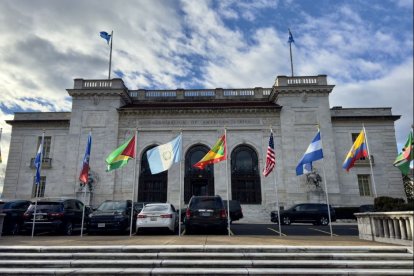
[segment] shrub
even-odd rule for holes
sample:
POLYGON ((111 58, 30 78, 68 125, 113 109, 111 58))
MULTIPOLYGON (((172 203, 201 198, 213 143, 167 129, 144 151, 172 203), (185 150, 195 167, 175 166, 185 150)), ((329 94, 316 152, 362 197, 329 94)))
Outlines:
POLYGON ((374 205, 375 211, 381 212, 394 211, 408 211, 413 210, 413 204, 411 203, 405 203, 404 199, 400 198, 395 198, 384 196, 380 197, 376 197, 374 201, 374 205))

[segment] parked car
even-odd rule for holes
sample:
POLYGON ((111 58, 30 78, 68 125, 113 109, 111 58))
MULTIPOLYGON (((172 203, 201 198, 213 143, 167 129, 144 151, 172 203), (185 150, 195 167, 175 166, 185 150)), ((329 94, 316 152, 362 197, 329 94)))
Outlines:
MULTIPOLYGON (((289 225, 294 222, 310 222, 314 224, 327 225, 329 224, 329 220, 327 208, 327 204, 311 203, 304 203, 300 204, 297 204, 286 210, 280 210, 281 222, 282 224, 289 225)), ((278 215, 277 211, 271 211, 271 221, 277 223, 278 223, 278 215)), ((332 222, 336 221, 335 209, 330 206, 330 214, 332 222)))
POLYGON ((136 227, 137 234, 140 230, 149 229, 155 229, 159 228, 163 229, 167 229, 173 233, 175 233, 178 228, 178 214, 175 208, 172 204, 166 203, 155 203, 151 204, 146 204, 137 216, 136 227))
POLYGON ((227 215, 222 198, 219 196, 193 196, 190 200, 188 206, 186 210, 185 222, 186 232, 190 233, 196 228, 214 228, 218 229, 223 232, 227 232, 227 215))
POLYGON ((16 199, 12 200, 0 200, 0 214, 2 211, 5 215, 3 223, 3 228, 2 230, 3 234, 9 234, 14 235, 18 234, 22 225, 23 221, 23 215, 29 206, 31 202, 28 200, 21 200, 16 199))
MULTIPOLYGON (((236 221, 242 218, 243 218, 243 214, 241 206, 239 201, 235 200, 231 200, 229 201, 230 213, 230 222, 236 221)), ((224 205, 227 212, 227 200, 223 200, 224 205)))
MULTIPOLYGON (((66 235, 71 235, 73 232, 81 229, 82 222, 83 204, 81 201, 71 198, 43 198, 38 200, 36 204, 32 202, 23 216, 23 222, 22 229, 26 231, 32 231, 33 222, 35 207, 36 205, 35 231, 53 231, 62 233, 66 235)), ((85 209, 85 221, 84 225, 87 225, 87 222, 89 213, 86 213, 88 209, 85 209)))
POLYGON ((363 205, 359 206, 359 211, 360 213, 367 212, 374 212, 375 210, 374 205, 370 204, 365 204, 367 205, 363 205))
MULTIPOLYGON (((130 231, 131 219, 131 213, 132 201, 130 200, 112 201, 114 200, 107 200, 102 203, 99 206, 93 213, 89 215, 89 219, 88 232, 90 234, 108 232, 116 232, 125 233, 130 231)), ((133 221, 132 225, 135 226, 136 212, 134 209, 132 217, 133 221)))

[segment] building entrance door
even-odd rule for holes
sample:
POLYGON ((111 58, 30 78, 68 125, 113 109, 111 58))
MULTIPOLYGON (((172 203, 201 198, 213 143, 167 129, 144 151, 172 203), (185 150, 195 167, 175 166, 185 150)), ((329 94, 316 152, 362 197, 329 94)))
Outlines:
POLYGON ((192 189, 192 195, 199 196, 207 196, 209 195, 208 186, 208 180, 206 179, 197 179, 191 182, 192 189))
POLYGON ((198 168, 193 167, 193 165, 200 161, 209 150, 209 148, 203 145, 195 145, 188 150, 185 157, 185 165, 184 188, 184 199, 185 203, 188 203, 192 195, 199 196, 205 196, 214 195, 214 170, 213 165, 208 165, 202 170, 198 168))

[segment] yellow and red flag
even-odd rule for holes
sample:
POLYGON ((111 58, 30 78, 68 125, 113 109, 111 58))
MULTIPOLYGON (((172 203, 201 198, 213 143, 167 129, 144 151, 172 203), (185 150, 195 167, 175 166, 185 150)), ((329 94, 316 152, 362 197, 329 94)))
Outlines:
POLYGON ((220 138, 213 147, 200 161, 192 166, 200 169, 204 169, 207 165, 217 163, 226 159, 227 154, 226 153, 226 136, 224 135, 220 137, 220 138))

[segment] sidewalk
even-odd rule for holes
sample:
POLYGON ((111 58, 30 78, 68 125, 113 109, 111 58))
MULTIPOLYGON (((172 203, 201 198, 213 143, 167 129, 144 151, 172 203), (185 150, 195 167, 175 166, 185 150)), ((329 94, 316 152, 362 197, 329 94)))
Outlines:
POLYGON ((133 245, 176 245, 271 245, 294 246, 395 246, 394 244, 390 244, 361 240, 357 237, 349 236, 339 236, 335 237, 325 236, 291 236, 287 237, 273 236, 234 236, 204 235, 178 236, 166 236, 162 235, 152 236, 117 236, 112 236, 36 236, 32 238, 31 236, 4 236, 0 237, 0 246, 89 246, 93 245, 98 246, 103 246, 116 245, 120 246, 133 245))

